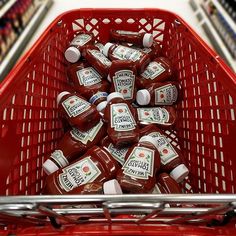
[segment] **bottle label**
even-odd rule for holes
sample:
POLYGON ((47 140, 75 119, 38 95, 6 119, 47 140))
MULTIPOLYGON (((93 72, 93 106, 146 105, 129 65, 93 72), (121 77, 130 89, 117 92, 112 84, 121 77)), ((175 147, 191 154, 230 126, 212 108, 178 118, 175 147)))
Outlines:
POLYGON ((50 158, 54 160, 58 165, 58 166, 63 167, 68 165, 69 163, 68 161, 61 150, 56 150, 51 154, 50 158))
POLYGON ((89 86, 96 84, 101 82, 101 78, 102 78, 99 74, 95 69, 91 67, 87 67, 87 68, 82 69, 76 72, 78 80, 80 84, 80 85, 89 86))
POLYGON ((71 96, 62 102, 62 105, 65 110, 67 113, 69 117, 75 117, 82 113, 90 108, 90 103, 89 103, 83 99, 80 98, 74 95, 75 96, 71 96))
POLYGON ((152 63, 151 61, 145 70, 141 75, 142 77, 146 79, 150 79, 152 80, 154 79, 165 71, 164 67, 158 63, 154 61, 152 63))
POLYGON ((164 108, 160 108, 156 107, 157 108, 137 108, 138 116, 139 121, 149 123, 154 123, 161 124, 168 123, 169 119, 169 115, 168 111, 164 108))
POLYGON ((117 71, 113 77, 113 84, 114 82, 115 91, 121 93, 124 97, 125 100, 129 99, 133 99, 134 91, 135 80, 135 76, 131 70, 119 70, 121 71, 117 71))
POLYGON ((90 53, 99 61, 104 65, 109 66, 110 68, 111 64, 111 61, 99 51, 97 50, 89 50, 90 53))
POLYGON ((110 106, 111 122, 111 127, 115 129, 113 130, 120 131, 127 131, 135 129, 136 125, 136 121, 135 121, 131 112, 127 104, 123 103, 119 103, 117 104, 113 104, 110 106))
POLYGON ((155 138, 156 138, 160 136, 161 134, 158 132, 152 132, 147 135, 152 137, 155 138))
POLYGON ((178 93, 178 91, 175 85, 168 84, 164 86, 162 86, 160 87, 155 89, 155 105, 171 105, 177 101, 178 93))
POLYGON ((90 103, 94 104, 98 99, 103 98, 104 98, 105 101, 108 95, 108 93, 104 92, 98 92, 92 96, 89 100, 90 103))
POLYGON ((117 30, 115 31, 119 34, 128 35, 134 35, 135 36, 140 34, 137 32, 127 31, 121 30, 117 30))
POLYGON ((165 165, 172 161, 173 160, 177 157, 179 156, 173 147, 170 143, 165 136, 160 134, 156 139, 157 143, 157 148, 160 155, 161 161, 162 164, 165 165))
POLYGON ((86 145, 88 142, 88 141, 92 142, 97 135, 103 125, 103 123, 100 119, 100 122, 95 126, 89 130, 85 132, 82 132, 77 129, 78 128, 73 127, 73 128, 70 132, 71 136, 78 141, 79 141, 84 144, 86 145))
POLYGON ((150 148, 140 147, 135 147, 127 159, 122 168, 123 169, 123 173, 132 177, 139 179, 148 179, 148 178, 153 176, 154 160, 154 150, 148 149, 150 148))
POLYGON ((58 176, 61 187, 66 191, 70 191, 76 187, 92 182, 101 174, 101 172, 96 165, 90 158, 92 157, 90 156, 89 156, 77 162, 62 169, 62 173, 58 176))
POLYGON ((81 46, 82 46, 89 42, 92 38, 92 36, 87 34, 81 34, 77 35, 71 42, 72 47, 73 46, 78 46, 76 45, 81 46))
POLYGON ((125 156, 128 151, 128 148, 118 148, 114 147, 114 146, 111 142, 107 148, 110 153, 114 158, 115 159, 122 165, 124 164, 125 160, 125 156))
POLYGON ((143 54, 139 51, 135 49, 123 46, 118 46, 118 48, 117 46, 113 52, 113 56, 117 58, 117 59, 124 60, 130 60, 134 62, 140 59, 142 55, 143 54))

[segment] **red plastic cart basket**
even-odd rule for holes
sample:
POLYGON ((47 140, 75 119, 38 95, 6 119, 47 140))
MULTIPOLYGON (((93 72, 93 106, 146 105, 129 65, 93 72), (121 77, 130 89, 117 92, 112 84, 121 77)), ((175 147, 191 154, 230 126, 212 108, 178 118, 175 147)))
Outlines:
POLYGON ((59 16, 49 27, 29 51, 18 63, 0 86, 0 154, 0 194, 6 196, 0 198, 0 222, 3 227, 9 226, 3 233, 16 232, 20 235, 36 235, 78 234, 86 233, 97 234, 137 234, 170 235, 174 232, 179 235, 187 235, 236 234, 233 218, 236 199, 235 193, 236 183, 236 157, 236 124, 235 120, 236 104, 236 76, 225 64, 219 56, 208 47, 188 25, 178 15, 162 10, 152 9, 82 9, 68 12, 59 16), (166 133, 174 145, 179 145, 185 157, 190 170, 190 176, 182 186, 187 194, 181 195, 146 195, 110 196, 99 195, 81 196, 42 196, 38 195, 43 187, 45 176, 42 170, 42 164, 54 148, 63 134, 62 124, 58 116, 56 97, 58 93, 68 88, 65 70, 66 64, 64 57, 64 51, 70 41, 78 30, 87 30, 93 32, 97 40, 108 41, 110 28, 133 30, 153 33, 155 39, 162 47, 166 55, 173 63, 176 77, 183 87, 183 100, 178 106, 179 119, 175 129, 166 133), (87 203, 99 203, 97 208, 93 208, 87 203), (71 206, 80 204, 88 204, 82 208, 71 206), (61 223, 66 223, 60 229, 61 223))

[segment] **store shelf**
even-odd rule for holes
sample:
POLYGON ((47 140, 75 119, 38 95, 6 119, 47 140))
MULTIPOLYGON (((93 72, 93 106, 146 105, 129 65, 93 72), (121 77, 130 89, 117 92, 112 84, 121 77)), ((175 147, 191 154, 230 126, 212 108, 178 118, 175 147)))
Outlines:
POLYGON ((0 81, 4 79, 4 78, 9 72, 16 62, 30 39, 32 35, 45 15, 52 4, 54 0, 47 0, 42 2, 36 11, 26 27, 11 48, 7 54, 4 59, 0 64, 0 81))
POLYGON ((195 0, 190 0, 189 2, 194 11, 196 16, 200 22, 200 24, 206 33, 214 48, 218 53, 229 65, 236 73, 236 61, 232 56, 227 47, 218 33, 208 15, 201 5, 200 6, 199 1, 195 0))
POLYGON ((16 1, 17 0, 10 0, 5 4, 3 4, 5 5, 1 7, 0 10, 0 18, 7 12, 16 1))
POLYGON ((222 14, 229 25, 234 32, 236 32, 236 22, 234 22, 234 21, 230 16, 228 13, 218 1, 219 0, 211 0, 211 1, 215 6, 220 13, 222 14))

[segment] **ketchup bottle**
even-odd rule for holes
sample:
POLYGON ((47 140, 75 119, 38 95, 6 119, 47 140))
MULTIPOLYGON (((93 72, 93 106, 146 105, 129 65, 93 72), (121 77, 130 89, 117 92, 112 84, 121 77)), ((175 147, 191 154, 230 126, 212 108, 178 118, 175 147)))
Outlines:
POLYGON ((111 87, 110 92, 118 92, 122 94, 125 100, 132 102, 135 100, 136 90, 136 79, 137 73, 136 68, 134 62, 125 60, 121 61, 120 60, 116 60, 112 62, 107 79, 112 83, 111 87))
POLYGON ((103 54, 112 60, 130 60, 134 62, 136 66, 138 72, 141 73, 145 70, 146 66, 149 64, 150 60, 150 56, 147 54, 135 49, 121 45, 117 45, 110 43, 106 43, 103 49, 103 54))
POLYGON ((138 91, 136 96, 136 100, 139 105, 149 105, 153 106, 160 105, 172 105, 176 103, 177 101, 180 88, 179 84, 176 82, 157 82, 157 83, 149 85, 144 89, 138 91))
POLYGON ((101 53, 103 50, 104 44, 100 42, 98 42, 93 45, 96 46, 99 50, 101 53))
POLYGON ((117 175, 117 179, 123 191, 131 193, 148 193, 154 188, 156 180, 156 174, 159 170, 160 166, 160 156, 157 149, 157 144, 155 139, 149 136, 143 136, 139 141, 139 143, 132 146, 127 153, 125 159, 126 160, 122 168, 118 171, 117 175))
POLYGON ((167 80, 169 80, 172 75, 172 70, 171 65, 168 59, 164 57, 158 57, 148 64, 148 65, 140 76, 138 80, 137 81, 137 86, 140 88, 145 88, 151 84, 154 83, 159 82, 163 82, 167 80))
POLYGON ((129 149, 128 147, 119 148, 115 147, 107 135, 106 137, 102 139, 101 144, 102 147, 108 150, 111 155, 112 155, 114 159, 118 161, 121 165, 121 167, 124 163, 125 161, 125 156, 129 149))
POLYGON ((177 114, 175 108, 171 106, 168 106, 164 107, 154 107, 148 108, 150 107, 144 108, 137 108, 138 120, 141 125, 155 124, 162 128, 168 128, 174 125, 177 119, 177 114))
POLYGON ((165 173, 162 173, 158 175, 156 184, 154 188, 152 193, 157 194, 180 194, 182 193, 181 189, 179 185, 169 174, 165 173))
POLYGON ((118 164, 109 153, 109 152, 102 148, 94 146, 86 152, 79 160, 74 162, 68 166, 60 169, 55 172, 47 177, 45 186, 43 194, 70 194, 70 191, 77 187, 81 186, 88 183, 95 182, 104 182, 108 180, 113 179, 116 175, 117 171, 119 168, 118 164))
POLYGON ((98 111, 101 112, 99 111, 104 110, 107 104, 107 99, 108 93, 106 92, 99 91, 96 93, 91 97, 90 96, 89 102, 95 105, 96 105, 98 111))
POLYGON ((156 139, 157 143, 157 148, 160 154, 161 162, 161 169, 162 171, 170 173, 170 176, 178 183, 183 182, 184 178, 188 176, 189 172, 188 168, 185 165, 183 161, 184 159, 183 155, 180 150, 172 145, 168 140, 163 132, 159 129, 157 127, 149 126, 149 127, 142 129, 141 130, 141 134, 150 136, 156 139))
POLYGON ((78 158, 82 155, 90 148, 95 145, 104 137, 106 133, 106 129, 105 126, 101 120, 98 124, 91 129, 85 132, 80 132, 77 128, 73 128, 65 134, 58 144, 57 149, 51 154, 49 159, 44 162, 43 167, 44 171, 48 174, 50 174, 58 170, 58 169, 66 166, 77 158, 78 158))
POLYGON ((131 107, 131 105, 126 101, 124 99, 122 94, 116 92, 112 92, 107 98, 108 103, 105 109, 104 116, 104 121, 109 122, 108 127, 108 135, 112 142, 116 147, 121 147, 129 145, 134 143, 138 141, 139 137, 139 130, 138 126, 136 122, 136 116, 135 109, 131 107))
POLYGON ((88 183, 84 185, 74 188, 73 190, 68 193, 70 194, 109 194, 113 195, 118 194, 122 194, 122 190, 117 180, 116 179, 112 179, 103 183, 97 182, 88 183))
POLYGON ((86 101, 83 97, 80 96, 75 93, 72 94, 66 91, 64 91, 59 94, 57 98, 57 102, 59 105, 59 109, 63 116, 67 119, 71 126, 75 126, 77 128, 81 131, 86 131, 90 129, 100 122, 100 116, 95 106, 86 101))
POLYGON ((92 33, 86 32, 84 33, 79 33, 71 42, 69 47, 65 52, 65 57, 67 61, 73 63, 77 62, 80 58, 81 57, 81 53, 85 45, 93 44, 94 42, 94 37, 92 33))
POLYGON ((74 85, 74 89, 82 96, 88 99, 97 92, 100 91, 108 91, 109 85, 110 84, 106 81, 104 79, 103 81, 101 76, 94 68, 83 62, 73 64, 67 68, 67 72, 68 78, 72 81, 74 85))
POLYGON ((122 30, 111 30, 110 33, 112 39, 116 42, 124 42, 143 47, 147 47, 148 48, 152 46, 153 42, 153 38, 152 34, 143 32, 139 33, 139 32, 128 31, 122 30))
POLYGON ((107 57, 103 55, 103 53, 99 51, 97 47, 93 45, 89 45, 85 47, 84 48, 82 52, 83 57, 97 70, 102 77, 107 77, 109 71, 110 65, 111 67, 111 62, 107 57))

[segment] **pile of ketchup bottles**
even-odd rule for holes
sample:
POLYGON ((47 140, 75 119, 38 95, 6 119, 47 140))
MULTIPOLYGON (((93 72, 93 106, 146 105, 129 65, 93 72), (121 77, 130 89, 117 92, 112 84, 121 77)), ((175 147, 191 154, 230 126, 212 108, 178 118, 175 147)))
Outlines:
POLYGON ((176 105, 181 99, 181 87, 174 79, 173 71, 170 61, 163 54, 159 44, 154 42, 152 34, 120 30, 110 30, 110 42, 95 42, 94 35, 88 32, 80 32, 72 39, 65 52, 65 57, 68 63, 67 71, 68 81, 72 86, 72 91, 62 91, 57 97, 57 102, 61 118, 68 124, 65 134, 43 165, 44 171, 48 174, 43 192, 45 194, 89 194, 100 193, 110 194, 133 193, 181 193, 180 183, 187 177, 189 171, 184 162, 184 158, 180 150, 174 146, 165 134, 165 130, 171 129, 175 124, 177 117, 176 105))

